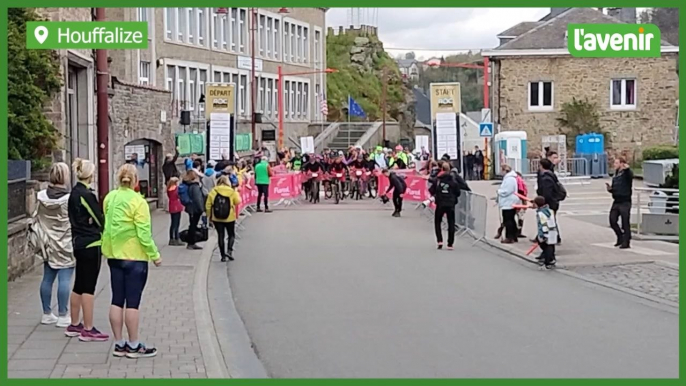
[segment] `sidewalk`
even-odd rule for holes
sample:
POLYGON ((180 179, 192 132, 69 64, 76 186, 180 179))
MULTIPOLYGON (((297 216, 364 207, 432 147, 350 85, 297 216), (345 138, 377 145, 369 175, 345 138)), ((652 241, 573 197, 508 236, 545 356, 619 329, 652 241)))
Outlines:
MULTIPOLYGON (((558 221, 563 243, 555 249, 559 267, 570 267, 592 265, 613 265, 661 261, 677 265, 679 264, 679 248, 678 244, 656 241, 650 241, 632 240, 631 249, 621 250, 613 247, 616 237, 610 226, 602 226, 579 220, 570 215, 560 215, 558 221)), ((491 199, 500 185, 493 185, 493 181, 469 181, 470 188, 476 193, 486 196, 489 200, 487 215, 486 240, 490 244, 519 256, 533 261, 540 251, 535 251, 527 257, 526 253, 533 244, 529 241, 537 232, 533 210, 528 210, 525 216, 523 233, 528 237, 514 244, 503 244, 493 238, 500 223, 499 209, 491 199)), ((579 186, 567 187, 571 195, 582 191, 586 188, 579 186)), ((529 186, 530 196, 534 196, 533 186, 529 186)), ((565 207, 565 202, 561 202, 561 212, 565 207)), ((609 204, 607 208, 609 214, 609 204)))
MULTIPOLYGON (((38 269, 25 275, 15 282, 8 283, 8 378, 196 378, 217 377, 217 373, 207 369, 212 367, 203 357, 208 335, 214 333, 205 328, 209 315, 198 301, 198 289, 206 291, 206 282, 197 283, 197 276, 206 281, 206 270, 215 244, 213 236, 205 245, 205 250, 191 252, 184 247, 167 247, 168 239, 169 214, 159 210, 152 213, 153 236, 163 259, 163 265, 158 268, 150 265, 149 275, 142 302, 140 328, 141 341, 158 349, 158 354, 155 358, 141 359, 115 358, 112 354, 113 336, 107 343, 81 342, 76 338, 69 338, 64 335, 64 329, 40 324, 41 310, 39 295, 39 287, 42 276, 42 269, 38 269)), ((95 325, 104 332, 111 334, 108 317, 110 301, 109 271, 104 261, 96 294, 95 315, 95 325)), ((181 229, 185 228, 186 216, 183 216, 181 229)), ((55 285, 53 297, 57 297, 55 285)))

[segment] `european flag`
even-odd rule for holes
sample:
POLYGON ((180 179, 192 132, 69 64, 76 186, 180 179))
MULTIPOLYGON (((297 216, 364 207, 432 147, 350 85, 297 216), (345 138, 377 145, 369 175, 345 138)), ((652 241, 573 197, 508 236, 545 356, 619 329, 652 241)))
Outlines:
POLYGON ((366 115, 362 108, 361 108, 353 98, 349 96, 348 101, 349 109, 349 115, 359 117, 366 118, 366 115))

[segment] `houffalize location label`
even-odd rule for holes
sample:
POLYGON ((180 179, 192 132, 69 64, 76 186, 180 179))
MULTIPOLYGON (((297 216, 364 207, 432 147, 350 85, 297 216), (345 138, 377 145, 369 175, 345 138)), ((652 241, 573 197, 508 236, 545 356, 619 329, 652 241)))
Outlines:
POLYGON ((148 48, 148 29, 147 22, 46 22, 27 22, 26 44, 29 49, 143 49, 148 48))

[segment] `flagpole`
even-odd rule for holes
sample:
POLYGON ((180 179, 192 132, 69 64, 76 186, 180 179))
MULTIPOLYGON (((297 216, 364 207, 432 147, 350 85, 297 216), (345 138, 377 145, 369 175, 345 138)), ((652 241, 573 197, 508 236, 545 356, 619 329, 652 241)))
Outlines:
POLYGON ((347 144, 348 142, 348 148, 350 145, 350 124, 351 106, 351 98, 349 94, 348 97, 348 135, 348 139, 347 144))

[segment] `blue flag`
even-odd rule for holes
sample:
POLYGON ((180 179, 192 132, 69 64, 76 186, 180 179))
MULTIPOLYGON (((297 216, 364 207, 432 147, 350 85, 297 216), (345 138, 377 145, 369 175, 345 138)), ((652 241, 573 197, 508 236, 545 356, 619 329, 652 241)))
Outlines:
POLYGON ((366 115, 362 108, 361 108, 353 98, 349 96, 348 102, 349 108, 349 115, 351 116, 355 116, 359 117, 366 118, 366 115))

